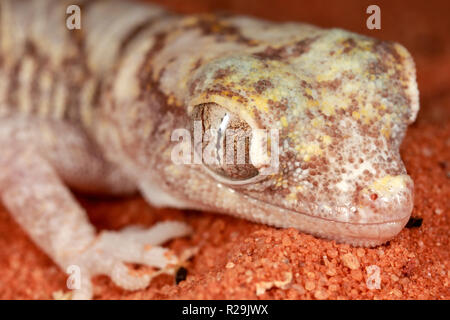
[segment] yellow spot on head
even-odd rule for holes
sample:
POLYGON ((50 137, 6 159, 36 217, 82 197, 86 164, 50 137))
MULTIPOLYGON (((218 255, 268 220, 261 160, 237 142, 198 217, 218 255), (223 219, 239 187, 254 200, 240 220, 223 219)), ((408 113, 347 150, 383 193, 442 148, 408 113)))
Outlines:
POLYGON ((296 193, 293 192, 291 193, 286 196, 286 200, 294 201, 298 199, 297 198, 296 193))
POLYGON ((381 130, 381 134, 383 134, 383 135, 387 140, 390 136, 391 131, 390 128, 384 127, 383 127, 381 130))
POLYGON ((317 107, 319 104, 320 103, 316 100, 307 100, 307 106, 310 107, 317 107))
POLYGON ((335 114, 335 108, 331 105, 325 102, 323 102, 321 110, 326 116, 330 116, 335 114))
POLYGON ((323 126, 323 120, 319 118, 315 117, 317 118, 314 118, 311 122, 311 123, 314 128, 318 128, 323 126))
POLYGON ((170 95, 167 100, 167 104, 171 105, 175 103, 175 97, 172 95, 170 95))
POLYGON ((281 123, 283 127, 287 127, 288 125, 288 123, 286 117, 282 116, 280 120, 281 123))
POLYGON ((312 158, 311 157, 320 155, 324 152, 323 151, 318 143, 313 143, 309 144, 297 145, 296 150, 302 154, 303 154, 303 159, 304 161, 308 161, 312 158))
POLYGON ((322 141, 327 145, 331 144, 332 140, 333 139, 329 136, 327 135, 323 135, 325 136, 322 136, 322 141))
POLYGON ((405 175, 401 175, 395 176, 387 175, 373 182, 370 187, 373 190, 379 193, 383 196, 388 196, 392 194, 394 194, 405 187, 405 175))

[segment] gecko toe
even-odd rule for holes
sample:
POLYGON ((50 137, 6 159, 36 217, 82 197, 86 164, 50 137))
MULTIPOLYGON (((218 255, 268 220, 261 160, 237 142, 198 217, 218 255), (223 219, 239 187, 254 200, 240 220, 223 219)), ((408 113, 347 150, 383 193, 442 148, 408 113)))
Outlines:
POLYGON ((74 290, 73 299, 89 299, 93 296, 92 289, 91 277, 100 274, 108 275, 117 286, 127 290, 139 290, 147 287, 153 278, 163 273, 173 274, 180 261, 180 259, 170 250, 159 245, 173 238, 184 236, 189 234, 192 230, 186 223, 172 221, 158 223, 148 229, 137 227, 129 227, 119 231, 104 231, 99 234, 95 242, 81 254, 78 258, 74 259, 75 263, 83 270, 82 275, 81 288, 74 290), (149 274, 134 275, 132 270, 125 263, 135 263, 159 269, 149 274))
POLYGON ((146 288, 149 284, 152 278, 149 274, 143 275, 132 275, 129 268, 122 262, 116 262, 108 273, 114 283, 118 286, 124 289, 133 291, 146 288))

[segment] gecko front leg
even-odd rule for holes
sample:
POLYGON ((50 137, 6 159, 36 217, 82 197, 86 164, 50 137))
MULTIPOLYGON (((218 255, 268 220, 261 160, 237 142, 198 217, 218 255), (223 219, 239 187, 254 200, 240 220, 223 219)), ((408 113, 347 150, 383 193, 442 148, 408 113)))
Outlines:
MULTIPOLYGON (((10 138, 0 140, 0 196, 3 203, 18 223, 25 229, 36 244, 41 248, 64 270, 71 265, 77 265, 81 271, 81 287, 73 293, 76 299, 91 298, 93 294, 91 282, 91 277, 98 274, 106 274, 119 286, 125 289, 134 290, 146 287, 151 280, 150 276, 138 277, 130 274, 124 262, 138 263, 161 268, 161 272, 171 271, 170 267, 177 263, 177 258, 166 249, 158 246, 171 238, 187 235, 191 230, 185 224, 174 222, 162 222, 149 229, 130 228, 120 231, 104 231, 97 235, 85 212, 79 205, 63 182, 47 157, 41 155, 36 145, 23 143, 10 138)), ((3 128, 8 127, 8 120, 2 122, 3 128)))

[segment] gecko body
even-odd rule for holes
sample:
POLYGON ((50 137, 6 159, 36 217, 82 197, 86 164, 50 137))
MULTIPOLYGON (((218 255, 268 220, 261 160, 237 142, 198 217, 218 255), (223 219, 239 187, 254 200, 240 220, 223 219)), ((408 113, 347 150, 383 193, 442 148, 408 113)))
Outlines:
POLYGON ((362 246, 378 245, 394 237, 408 221, 413 205, 413 182, 407 174, 399 154, 399 147, 408 125, 415 120, 419 106, 414 63, 406 49, 397 43, 384 42, 338 29, 327 30, 300 23, 274 23, 241 16, 207 15, 178 16, 155 6, 119 1, 75 1, 81 8, 82 26, 80 30, 68 30, 65 23, 68 1, 0 1, 0 194, 3 203, 35 242, 62 268, 75 264, 80 266, 84 275, 81 289, 76 290, 76 298, 92 297, 90 276, 101 273, 109 275, 118 285, 131 290, 145 287, 152 278, 130 276, 124 262, 142 263, 166 269, 178 261, 160 245, 169 239, 189 234, 190 228, 181 222, 162 222, 147 230, 135 228, 97 234, 67 187, 86 192, 121 195, 138 191, 153 205, 206 210, 224 213, 279 227, 292 227, 320 237, 362 246), (245 164, 174 162, 174 147, 188 151, 188 160, 202 152, 205 146, 174 135, 177 128, 194 135, 195 121, 201 122, 200 133, 213 128, 219 135, 211 146, 215 158, 224 146, 224 132, 228 127, 251 132, 244 151, 245 164), (268 143, 277 150, 276 169, 268 172, 264 146, 268 143), (266 138, 256 130, 276 132, 276 139, 266 138))

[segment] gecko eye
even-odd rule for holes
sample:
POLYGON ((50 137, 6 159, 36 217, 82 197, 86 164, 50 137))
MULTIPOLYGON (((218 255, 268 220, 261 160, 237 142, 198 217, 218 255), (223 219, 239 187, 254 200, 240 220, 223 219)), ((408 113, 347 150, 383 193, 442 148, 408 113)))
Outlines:
POLYGON ((237 115, 214 103, 208 103, 199 105, 194 108, 192 117, 194 128, 194 147, 197 154, 202 156, 203 163, 211 172, 224 178, 230 182, 246 180, 254 177, 258 175, 258 170, 251 164, 250 153, 250 144, 252 136, 251 127, 244 121, 240 119, 237 115), (201 139, 197 136, 201 131, 201 139))

